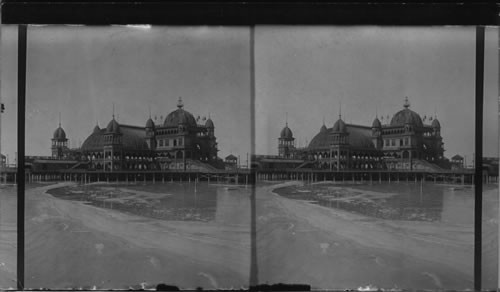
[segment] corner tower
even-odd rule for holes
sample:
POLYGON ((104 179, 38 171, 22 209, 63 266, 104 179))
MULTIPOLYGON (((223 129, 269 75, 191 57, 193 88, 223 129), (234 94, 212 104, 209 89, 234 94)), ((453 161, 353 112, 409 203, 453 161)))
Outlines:
POLYGON ((57 129, 55 131, 51 140, 52 144, 51 148, 52 158, 61 159, 66 158, 68 149, 67 144, 68 139, 66 138, 66 134, 62 127, 61 126, 61 116, 59 113, 59 125, 57 129))
POLYGON ((291 158, 294 156, 295 144, 295 139, 291 130, 288 126, 287 117, 286 115, 286 124, 285 126, 282 130, 278 139, 278 154, 280 157, 287 158, 291 158))

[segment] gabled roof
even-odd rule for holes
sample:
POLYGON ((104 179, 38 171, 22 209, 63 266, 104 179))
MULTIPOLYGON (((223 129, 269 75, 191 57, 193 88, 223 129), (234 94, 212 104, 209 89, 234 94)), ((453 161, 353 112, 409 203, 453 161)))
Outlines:
MULTIPOLYGON (((122 125, 119 126, 120 131, 119 134, 122 138, 122 146, 124 150, 148 150, 149 148, 145 140, 146 136, 145 128, 137 126, 127 125, 122 125)), ((101 129, 98 131, 94 131, 84 142, 81 147, 82 151, 101 151, 106 144, 104 137, 108 134, 107 129, 101 129)))

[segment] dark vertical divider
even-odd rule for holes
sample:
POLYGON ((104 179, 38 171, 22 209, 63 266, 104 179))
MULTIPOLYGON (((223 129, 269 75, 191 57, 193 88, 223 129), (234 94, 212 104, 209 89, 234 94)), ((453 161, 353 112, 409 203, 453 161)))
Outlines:
POLYGON ((476 58, 475 62, 476 66, 475 74, 476 78, 475 83, 475 112, 476 116, 475 121, 475 175, 474 179, 475 191, 474 228, 474 287, 475 291, 481 291, 481 287, 482 245, 482 165, 482 156, 483 150, 482 146, 483 132, 483 108, 484 66, 485 26, 478 26, 476 29, 476 58))
POLYGON ((26 82, 27 36, 27 25, 19 25, 18 30, 18 109, 17 154, 17 224, 17 290, 24 290, 24 238, 25 192, 25 174, 24 170, 25 160, 25 104, 26 82))
MULTIPOLYGON (((251 168, 252 181, 251 202, 251 245, 250 274, 249 285, 254 286, 258 284, 258 275, 257 252, 257 242, 256 219, 256 177, 253 168, 251 168)), ((250 78, 251 106, 252 104, 251 113, 251 136, 252 140, 251 153, 255 154, 255 145, 256 141, 255 132, 255 61, 255 27, 251 25, 250 30, 250 78)), ((251 156, 248 164, 251 165, 251 156)))

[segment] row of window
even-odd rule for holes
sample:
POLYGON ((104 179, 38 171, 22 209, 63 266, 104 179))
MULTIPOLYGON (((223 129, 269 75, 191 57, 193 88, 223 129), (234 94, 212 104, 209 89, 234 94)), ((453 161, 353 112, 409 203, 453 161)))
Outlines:
POLYGON ((67 146, 67 142, 65 142, 53 141, 52 144, 54 146, 67 146))
POLYGON ((183 138, 179 138, 177 139, 159 139, 158 142, 159 147, 179 146, 183 146, 183 138))
POLYGON ((155 133, 158 135, 171 134, 176 134, 178 133, 178 129, 170 129, 166 130, 159 130, 155 133))
POLYGON ((121 143, 122 141, 121 136, 118 136, 114 139, 116 140, 113 140, 113 136, 111 135, 106 135, 104 138, 105 142, 110 142, 114 141, 116 143, 121 143))
POLYGON ((404 132, 406 131, 411 131, 411 128, 409 127, 405 127, 405 129, 398 129, 384 130, 381 132, 385 135, 400 134, 406 133, 404 132))
MULTIPOLYGON (((353 160, 356 160, 361 159, 378 161, 381 159, 377 156, 367 155, 352 155, 349 157, 353 160)), ((313 155, 313 158, 316 159, 337 159, 337 155, 335 152, 331 157, 328 155, 320 155, 322 154, 317 155, 313 155)), ((339 157, 342 161, 343 160, 347 159, 348 156, 344 155, 340 155, 339 157)))
POLYGON ((388 147, 391 146, 406 146, 410 145, 409 142, 409 138, 407 137, 403 139, 384 139, 384 146, 388 147))

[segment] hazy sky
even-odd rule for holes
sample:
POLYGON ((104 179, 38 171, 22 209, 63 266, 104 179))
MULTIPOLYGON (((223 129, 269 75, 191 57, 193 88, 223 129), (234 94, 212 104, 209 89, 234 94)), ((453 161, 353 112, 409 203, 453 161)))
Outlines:
MULTIPOLYGON (((285 113, 288 112, 288 122, 298 145, 303 146, 319 132, 324 117, 326 126, 331 127, 338 118, 340 102, 342 106, 342 116, 345 121, 370 126, 378 111, 379 117, 384 116, 384 123, 403 107, 404 97, 408 96, 412 109, 421 115, 434 116, 435 110, 441 125, 446 157, 450 157, 456 154, 467 155, 469 160, 474 150, 475 38, 475 27, 384 28, 380 27, 257 27, 255 41, 257 91, 256 98, 256 152, 277 154, 277 139, 285 123, 285 113)), ((484 156, 498 156, 498 28, 488 28, 486 36, 485 79, 485 133, 484 156)))
MULTIPOLYGON (((26 111, 26 155, 50 155, 50 138, 58 124, 58 112, 62 113, 62 124, 72 146, 77 146, 90 134, 96 122, 103 128, 110 121, 113 101, 119 123, 144 126, 147 119, 149 104, 155 117, 165 116, 176 108, 177 98, 182 95, 186 110, 196 115, 206 116, 210 113, 215 124, 221 158, 229 154, 241 155, 242 163, 251 148, 251 120, 249 27, 154 27, 146 29, 117 26, 95 27, 69 26, 29 26, 28 32, 27 106, 26 111)), ((256 154, 277 154, 277 138, 285 123, 285 113, 298 144, 303 146, 319 131, 324 116, 326 126, 331 127, 337 118, 341 101, 344 121, 371 126, 376 112, 386 120, 403 107, 404 97, 408 96, 412 109, 422 116, 436 113, 441 123, 447 158, 457 154, 472 156, 474 145, 475 27, 382 28, 378 27, 270 27, 260 26, 255 29, 256 88, 255 118, 256 136, 256 154)), ((1 32, 1 97, 7 108, 2 117, 1 152, 13 157, 16 150, 17 42, 17 26, 3 26, 1 32)), ((485 85, 485 130, 484 156, 498 156, 498 28, 488 28, 486 36, 485 85)))
MULTIPOLYGON (((144 126, 149 116, 147 107, 151 106, 152 116, 163 117, 175 109, 179 95, 184 99, 184 109, 196 116, 211 116, 215 126, 215 133, 218 140, 221 158, 231 153, 241 156, 243 162, 251 148, 251 138, 250 57, 249 28, 198 27, 154 27, 150 29, 115 26, 98 27, 56 26, 29 26, 28 33, 26 130, 26 155, 50 155, 51 138, 58 125, 58 112, 62 114, 62 125, 72 146, 77 146, 91 133, 97 121, 102 128, 112 119, 112 102, 119 123, 144 126)), ((16 79, 17 27, 3 27, 2 41, 3 59, 7 61, 3 65, 2 97, 7 103, 8 110, 3 118, 3 152, 13 155, 15 151, 15 125, 11 126, 15 101, 11 99, 17 95, 16 79)))

